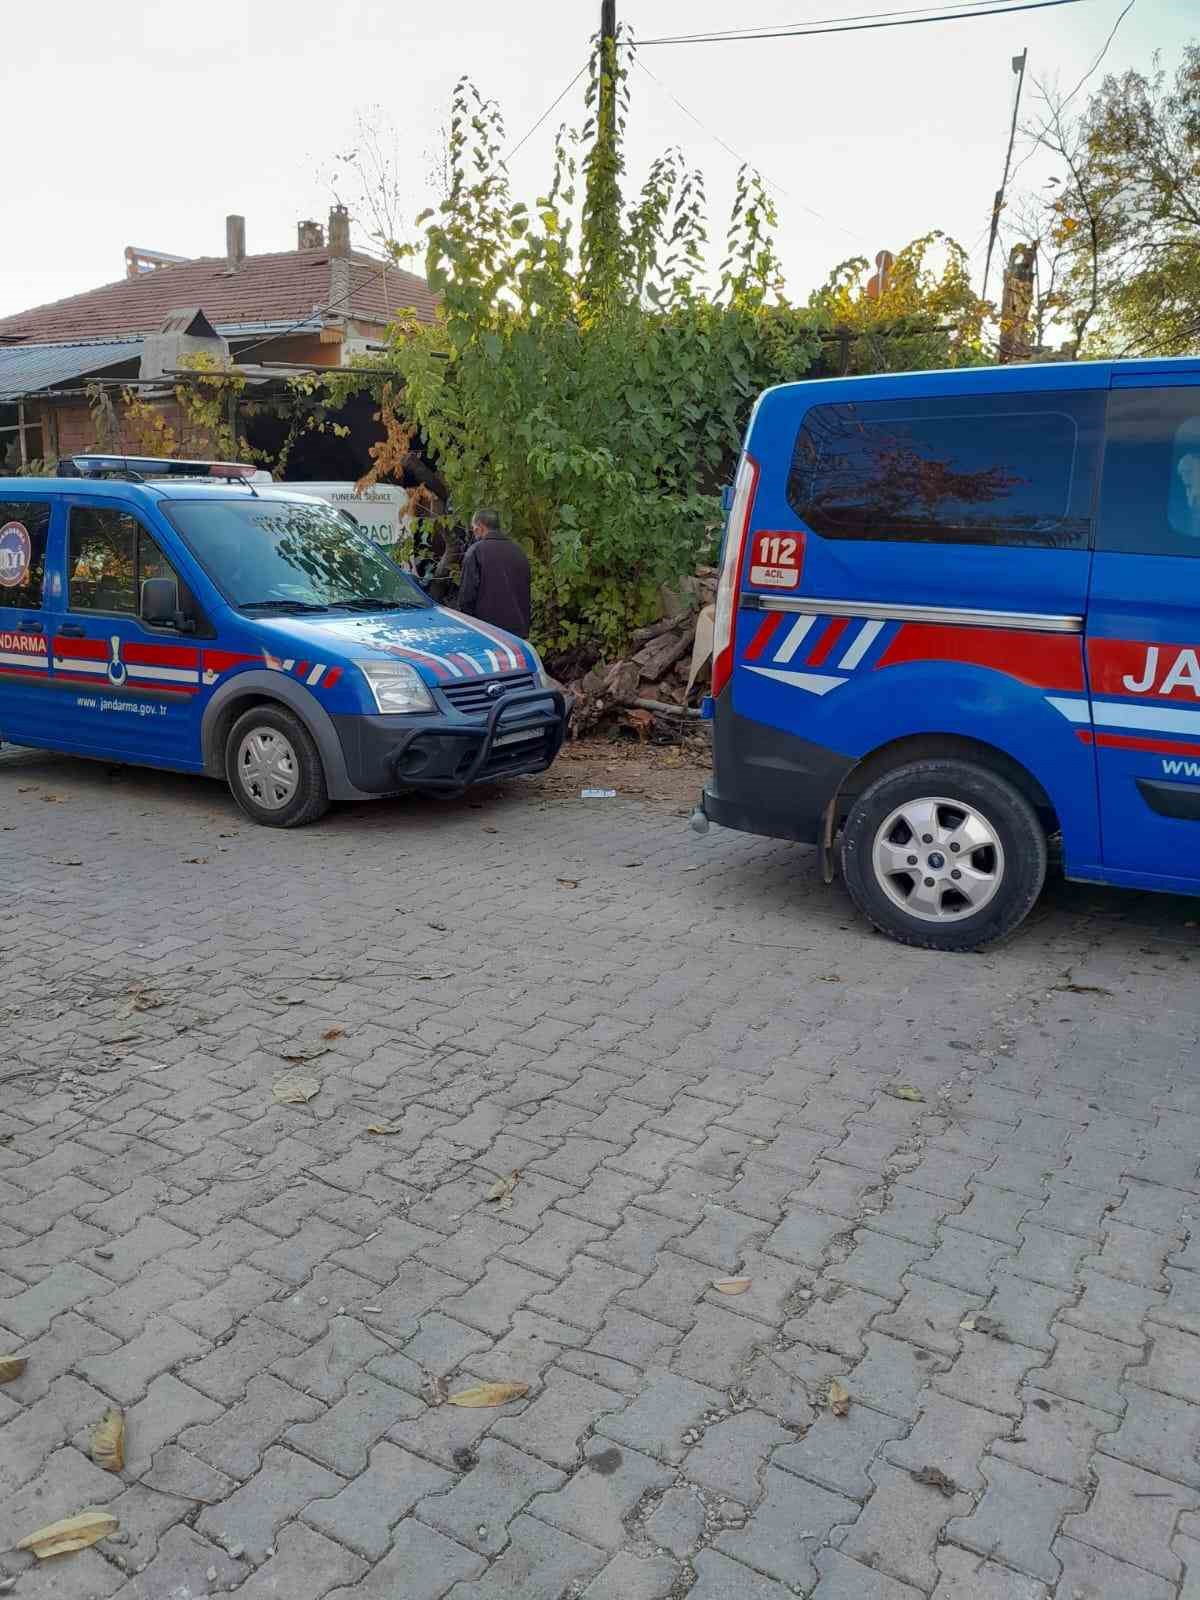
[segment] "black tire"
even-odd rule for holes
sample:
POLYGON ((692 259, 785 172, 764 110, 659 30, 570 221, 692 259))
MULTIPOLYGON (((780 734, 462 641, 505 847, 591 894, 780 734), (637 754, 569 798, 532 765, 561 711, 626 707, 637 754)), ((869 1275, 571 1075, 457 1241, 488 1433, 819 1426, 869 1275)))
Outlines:
POLYGON ((844 824, 841 851, 844 879, 855 904, 876 928, 908 946, 958 952, 973 950, 1011 933, 1029 913, 1041 892, 1047 869, 1047 839, 1032 805, 1012 784, 984 766, 956 759, 929 759, 902 765, 876 780, 854 802, 844 824), (987 842, 954 857, 937 846, 955 835, 955 808, 971 813, 972 838, 991 837, 999 848, 987 842), (911 804, 913 817, 924 802, 934 830, 917 836, 898 812, 911 804), (979 909, 970 910, 970 900, 950 877, 972 878, 971 893, 980 900, 979 909), (915 911, 904 904, 906 888, 926 903, 915 911), (907 874, 906 864, 915 859, 923 872, 907 874))
POLYGON ((228 732, 225 749, 225 766, 228 785, 241 810, 257 824, 281 828, 294 828, 314 822, 327 812, 330 804, 323 766, 315 743, 306 727, 291 711, 278 704, 260 704, 241 714, 228 732), (279 761, 277 783, 264 773, 261 758, 255 769, 253 739, 258 735, 257 747, 263 758, 279 761))

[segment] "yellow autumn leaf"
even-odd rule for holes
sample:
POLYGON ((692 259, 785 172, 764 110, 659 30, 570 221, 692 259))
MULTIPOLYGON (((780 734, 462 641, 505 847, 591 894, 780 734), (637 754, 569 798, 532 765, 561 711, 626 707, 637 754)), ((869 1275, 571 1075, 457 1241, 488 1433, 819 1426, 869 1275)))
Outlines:
POLYGON ((96 1464, 105 1470, 118 1473, 124 1468, 124 1444, 125 1426, 123 1414, 119 1409, 112 1408, 107 1411, 96 1425, 92 1435, 92 1457, 96 1464))
POLYGON ((739 1295, 745 1293, 750 1288, 752 1280, 748 1277, 732 1277, 713 1280, 712 1287, 717 1291, 726 1295, 739 1295))
POLYGON ((22 1375, 26 1367, 27 1363, 25 1358, 14 1356, 2 1356, 0 1360, 0 1383, 6 1383, 14 1381, 22 1375))
POLYGON ((483 1383, 460 1391, 447 1397, 448 1403, 456 1406, 480 1408, 501 1406, 528 1393, 529 1385, 517 1382, 502 1383, 483 1383))
POLYGON ((833 1414, 838 1417, 845 1417, 848 1413, 850 1402, 850 1393, 844 1384, 838 1378, 830 1381, 828 1392, 828 1404, 833 1414))
POLYGON ((31 1551, 40 1559, 84 1549, 118 1530, 118 1518, 107 1512, 91 1509, 42 1527, 17 1543, 16 1549, 31 1551))

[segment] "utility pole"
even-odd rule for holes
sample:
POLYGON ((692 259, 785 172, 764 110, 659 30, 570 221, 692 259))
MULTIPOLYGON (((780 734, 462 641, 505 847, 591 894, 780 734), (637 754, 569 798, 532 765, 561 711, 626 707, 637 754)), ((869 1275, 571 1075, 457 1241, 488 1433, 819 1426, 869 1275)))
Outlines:
POLYGON ((596 122, 595 141, 586 163, 586 215, 582 242, 586 283, 590 298, 599 298, 613 288, 620 245, 621 215, 618 91, 619 84, 616 0, 602 0, 598 44, 596 122))
POLYGON ((1018 122, 1019 110, 1028 53, 1027 47, 1019 56, 1014 56, 1011 61, 1012 70, 1018 77, 1009 138, 1001 186, 995 193, 987 253, 981 293, 981 299, 986 299, 987 288, 991 261, 998 233, 1000 217, 1004 202, 1018 122))

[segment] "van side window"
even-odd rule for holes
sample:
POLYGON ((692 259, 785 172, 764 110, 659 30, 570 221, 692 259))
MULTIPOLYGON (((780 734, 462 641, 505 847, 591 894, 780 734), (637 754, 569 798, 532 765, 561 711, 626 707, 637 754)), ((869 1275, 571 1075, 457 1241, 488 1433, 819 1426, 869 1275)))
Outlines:
POLYGON ((1104 400, 1102 393, 989 394, 985 395, 856 402, 816 406, 806 414, 796 442, 788 486, 789 504, 814 532, 826 538, 1083 548, 1089 546, 1104 400))
POLYGON ((1200 557, 1200 386, 1115 389, 1109 397, 1106 451, 1097 540, 1097 548, 1117 552, 1200 557))
POLYGON ((73 611, 88 611, 116 615, 136 615, 142 581, 156 577, 176 578, 176 574, 142 524, 132 514, 110 507, 71 507, 68 536, 69 608, 73 611))
POLYGON ((0 607, 29 609, 42 607, 46 548, 51 511, 50 502, 0 501, 0 607))

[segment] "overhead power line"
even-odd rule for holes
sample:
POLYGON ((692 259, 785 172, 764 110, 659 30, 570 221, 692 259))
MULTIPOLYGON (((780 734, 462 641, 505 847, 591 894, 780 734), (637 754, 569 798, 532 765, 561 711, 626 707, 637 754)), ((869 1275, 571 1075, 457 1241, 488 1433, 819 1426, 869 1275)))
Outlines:
MULTIPOLYGON (((637 65, 680 110, 718 145, 741 164, 757 171, 765 184, 790 201, 794 199, 785 188, 768 177, 757 164, 741 153, 712 129, 694 112, 659 78, 640 59, 637 65)), ((857 244, 862 245, 862 237, 808 205, 797 201, 799 208, 818 220, 844 233, 857 244)))
POLYGON ((876 20, 825 22, 774 29, 668 36, 638 41, 638 48, 663 45, 757 41, 899 27, 932 23, 971 20, 979 17, 1015 13, 1081 3, 1083 0, 1022 0, 1016 4, 1003 4, 987 6, 972 10, 962 8, 946 9, 935 15, 882 13, 875 14, 876 20))
MULTIPOLYGON (((936 3, 931 3, 888 10, 811 19, 787 25, 784 31, 803 29, 896 17, 900 18, 919 15, 928 12, 944 13, 949 10, 969 10, 979 6, 995 5, 999 0, 942 0, 936 3)), ((776 38, 784 25, 770 24, 760 26, 705 30, 701 32, 644 41, 648 43, 679 42, 714 42, 726 39, 776 38)))
POLYGON ((589 62, 585 61, 566 86, 526 132, 506 154, 503 159, 506 163, 510 161, 537 131, 567 95, 587 70, 589 62))

